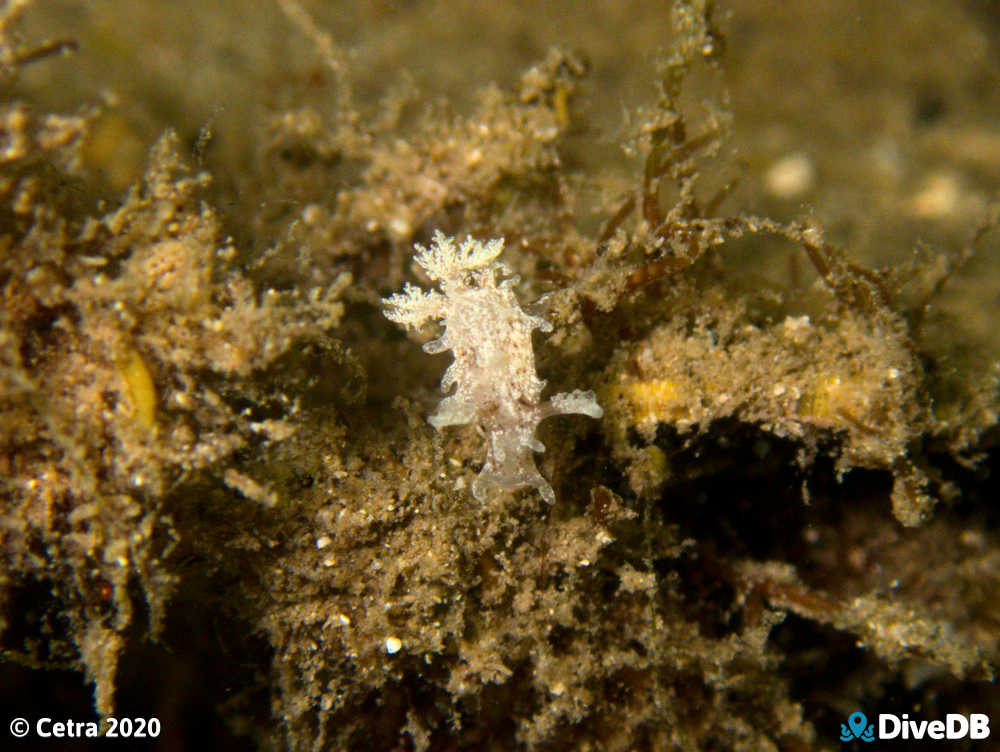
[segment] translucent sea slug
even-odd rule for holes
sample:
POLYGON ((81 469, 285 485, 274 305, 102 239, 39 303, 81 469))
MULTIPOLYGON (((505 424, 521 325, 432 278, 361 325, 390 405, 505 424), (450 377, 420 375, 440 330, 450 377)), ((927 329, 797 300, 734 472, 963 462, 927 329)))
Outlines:
POLYGON ((427 291, 407 283, 403 292, 385 298, 387 318, 411 329, 419 329, 431 320, 440 320, 445 327, 441 336, 423 345, 428 354, 451 350, 455 359, 442 377, 442 390, 454 391, 443 399, 429 421, 437 430, 449 425, 475 424, 487 438, 486 462, 471 488, 475 497, 484 501, 489 484, 507 489, 533 485, 547 502, 554 502, 554 491, 537 470, 532 452, 545 451, 535 434, 539 422, 552 415, 578 413, 600 419, 603 413, 592 392, 579 391, 557 394, 544 402, 540 396, 545 383, 536 375, 531 335, 533 330, 552 331, 550 322, 523 312, 511 288, 519 281, 505 264, 496 260, 504 248, 502 238, 483 243, 470 237, 456 247, 455 240, 437 231, 429 248, 416 245, 415 260, 441 289, 427 291))

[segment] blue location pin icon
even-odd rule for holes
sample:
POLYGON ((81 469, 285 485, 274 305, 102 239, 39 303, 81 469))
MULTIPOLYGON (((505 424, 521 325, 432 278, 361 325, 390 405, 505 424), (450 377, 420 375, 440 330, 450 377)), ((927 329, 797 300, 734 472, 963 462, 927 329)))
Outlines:
POLYGON ((864 733, 867 723, 867 719, 864 713, 858 712, 853 712, 848 718, 848 724, 856 739, 860 739, 864 733))

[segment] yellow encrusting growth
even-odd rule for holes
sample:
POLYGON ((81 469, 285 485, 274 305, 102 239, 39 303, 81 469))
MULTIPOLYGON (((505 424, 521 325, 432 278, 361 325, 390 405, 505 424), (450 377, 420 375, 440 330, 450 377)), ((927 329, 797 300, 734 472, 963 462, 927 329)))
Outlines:
POLYGON ((684 410, 683 398, 677 382, 671 379, 653 379, 648 381, 627 383, 621 386, 620 390, 630 408, 632 423, 637 426, 656 424, 666 416, 679 418, 684 410))
POLYGON ((116 364, 118 371, 126 386, 126 390, 132 403, 133 417, 142 428, 149 431, 156 431, 156 409, 157 399, 155 387, 151 374, 142 357, 134 348, 128 347, 116 364))

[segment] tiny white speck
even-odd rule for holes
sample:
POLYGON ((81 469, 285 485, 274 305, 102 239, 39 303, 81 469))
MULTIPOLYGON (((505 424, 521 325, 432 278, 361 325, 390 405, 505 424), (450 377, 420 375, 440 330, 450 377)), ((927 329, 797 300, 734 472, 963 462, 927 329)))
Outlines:
POLYGON ((316 204, 309 204, 303 209, 302 216, 303 222, 307 225, 315 225, 320 221, 322 214, 321 208, 316 204))
POLYGON ((393 635, 385 640, 385 649, 387 654, 392 655, 400 651, 402 647, 402 641, 393 635))
POLYGON ((949 172, 939 172, 927 176, 920 188, 910 201, 910 208, 912 213, 922 218, 939 219, 946 217, 957 211, 961 204, 962 198, 962 187, 956 174, 949 172))
POLYGON ((796 152, 785 156, 774 162, 764 175, 766 188, 773 195, 782 199, 792 199, 800 197, 811 189, 815 181, 816 171, 811 158, 803 152, 796 152))
POLYGON ((388 224, 388 228, 391 233, 398 238, 405 238, 409 236, 411 232, 410 223, 405 217, 398 216, 391 219, 388 224))
POLYGON ((810 328, 811 324, 810 318, 807 314, 799 317, 787 316, 782 323, 785 335, 792 337, 803 333, 810 328))
POLYGON ((317 549, 321 550, 329 546, 332 542, 329 537, 324 535, 316 539, 315 544, 317 549))

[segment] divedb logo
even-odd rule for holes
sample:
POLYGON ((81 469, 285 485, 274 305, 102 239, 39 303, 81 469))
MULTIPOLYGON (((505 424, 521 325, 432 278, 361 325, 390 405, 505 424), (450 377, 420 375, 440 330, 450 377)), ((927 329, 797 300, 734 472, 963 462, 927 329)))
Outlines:
POLYGON ((841 724, 840 741, 847 742, 857 740, 868 742, 876 740, 955 740, 968 738, 974 740, 988 739, 990 732, 988 715, 975 713, 967 715, 948 713, 944 720, 913 720, 906 714, 897 715, 885 713, 879 714, 876 734, 876 724, 870 724, 864 712, 856 711, 849 716, 846 723, 841 724))

